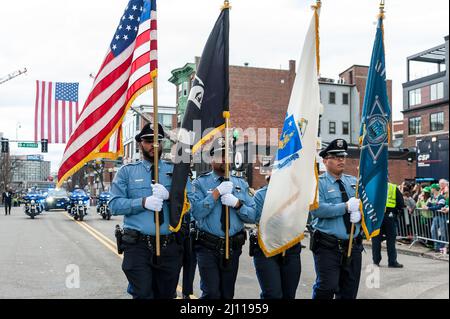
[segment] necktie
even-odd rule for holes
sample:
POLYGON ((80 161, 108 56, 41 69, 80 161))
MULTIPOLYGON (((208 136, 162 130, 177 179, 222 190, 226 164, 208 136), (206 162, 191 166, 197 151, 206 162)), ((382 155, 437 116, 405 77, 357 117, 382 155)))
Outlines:
MULTIPOLYGON (((222 205, 221 222, 221 228, 224 233, 226 232, 226 210, 225 205, 222 205)), ((219 177, 218 180, 221 184, 225 179, 224 177, 219 177)))
MULTIPOLYGON (((342 198, 342 202, 346 203, 349 199, 348 195, 345 189, 344 184, 342 181, 343 180, 338 179, 336 182, 339 184, 339 188, 341 193, 342 198)), ((344 222, 346 229, 347 233, 350 234, 351 228, 350 215, 349 213, 345 213, 343 216, 344 222)))

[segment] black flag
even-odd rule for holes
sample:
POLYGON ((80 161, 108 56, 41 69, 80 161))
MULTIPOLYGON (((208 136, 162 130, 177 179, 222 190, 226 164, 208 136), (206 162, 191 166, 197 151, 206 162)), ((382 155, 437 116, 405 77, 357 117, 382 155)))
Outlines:
POLYGON ((185 201, 185 189, 190 167, 190 161, 193 147, 196 150, 202 143, 201 137, 193 134, 193 124, 195 120, 201 121, 201 126, 202 130, 213 128, 221 130, 225 128, 223 112, 229 110, 229 8, 224 7, 208 39, 202 54, 194 82, 190 92, 186 112, 182 124, 182 131, 189 133, 191 139, 187 139, 179 138, 176 148, 177 151, 173 173, 170 197, 170 229, 173 231, 178 231, 181 225, 182 216, 185 212, 186 208, 185 201))

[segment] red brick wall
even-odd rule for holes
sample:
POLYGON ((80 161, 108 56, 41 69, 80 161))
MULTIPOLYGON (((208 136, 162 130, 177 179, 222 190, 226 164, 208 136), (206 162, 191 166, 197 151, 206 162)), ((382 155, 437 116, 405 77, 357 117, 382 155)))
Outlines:
MULTIPOLYGON (((340 77, 344 79, 346 84, 355 84, 360 95, 360 114, 362 113, 362 109, 363 105, 366 86, 367 79, 368 75, 369 67, 363 66, 354 65, 339 75, 340 77), (351 71, 353 73, 351 78, 350 75, 351 71)), ((389 101, 392 109, 393 108, 392 101, 392 80, 387 80, 387 92, 389 101)))
MULTIPOLYGON (((412 179, 416 177, 416 170, 415 163, 410 164, 405 160, 389 160, 388 162, 390 181, 397 184, 401 184, 405 179, 412 179)), ((359 159, 347 159, 345 174, 349 174, 357 177, 358 169, 359 159)))
POLYGON ((231 126, 241 128, 244 130, 248 128, 277 128, 281 131, 286 110, 288 105, 293 84, 295 77, 295 61, 290 61, 290 70, 280 70, 246 67, 230 66, 230 100, 231 126))

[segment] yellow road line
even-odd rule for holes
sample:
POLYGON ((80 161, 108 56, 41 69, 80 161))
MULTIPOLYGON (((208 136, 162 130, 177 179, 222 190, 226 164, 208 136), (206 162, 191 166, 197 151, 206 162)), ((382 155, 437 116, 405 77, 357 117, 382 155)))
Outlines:
MULTIPOLYGON (((115 255, 122 259, 123 259, 123 255, 118 254, 117 251, 117 246, 114 242, 99 231, 85 222, 83 221, 78 221, 73 219, 68 213, 64 213, 65 216, 70 219, 75 221, 75 222, 89 233, 107 248, 112 251, 115 255)), ((177 293, 178 291, 181 295, 182 294, 182 290, 181 286, 177 285, 177 293)), ((191 295, 189 296, 193 299, 197 299, 196 295, 191 295)))

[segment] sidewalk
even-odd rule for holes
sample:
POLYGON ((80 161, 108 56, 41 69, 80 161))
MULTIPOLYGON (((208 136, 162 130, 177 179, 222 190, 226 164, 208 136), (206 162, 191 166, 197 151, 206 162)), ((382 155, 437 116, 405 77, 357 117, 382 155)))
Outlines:
MULTIPOLYGON (((417 242, 410 248, 411 243, 405 243, 397 241, 396 245, 397 253, 402 254, 416 256, 433 259, 436 260, 449 261, 449 255, 435 252, 428 248, 423 246, 421 243, 417 242)), ((371 241, 365 240, 363 245, 367 247, 372 247, 371 241)), ((382 250, 386 252, 386 243, 384 240, 382 243, 382 250)))

